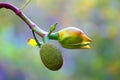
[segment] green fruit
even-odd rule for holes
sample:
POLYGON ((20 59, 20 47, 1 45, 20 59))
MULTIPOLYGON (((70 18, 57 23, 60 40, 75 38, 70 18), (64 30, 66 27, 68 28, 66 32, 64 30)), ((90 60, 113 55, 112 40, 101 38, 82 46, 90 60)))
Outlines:
POLYGON ((41 59, 44 65, 49 69, 55 71, 61 68, 63 64, 63 58, 61 52, 54 44, 50 43, 46 43, 41 46, 40 53, 41 59))

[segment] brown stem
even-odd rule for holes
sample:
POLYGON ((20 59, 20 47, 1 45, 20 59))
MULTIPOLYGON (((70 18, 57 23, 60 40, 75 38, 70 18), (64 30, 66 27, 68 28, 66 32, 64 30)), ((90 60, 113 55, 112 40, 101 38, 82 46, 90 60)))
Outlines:
POLYGON ((44 37, 47 33, 47 32, 38 27, 35 23, 34 23, 26 16, 19 10, 21 9, 19 9, 13 5, 5 2, 0 2, 0 8, 4 8, 12 10, 15 14, 21 18, 29 27, 31 29, 35 32, 42 37, 44 37))

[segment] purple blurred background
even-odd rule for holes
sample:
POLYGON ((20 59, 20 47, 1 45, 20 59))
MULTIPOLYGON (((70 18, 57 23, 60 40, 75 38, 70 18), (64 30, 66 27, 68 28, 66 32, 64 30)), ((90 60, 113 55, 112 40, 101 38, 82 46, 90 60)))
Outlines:
MULTIPOLYGON (((30 30, 26 24, 11 11, 6 9, 0 9, 0 64, 0 80, 120 80, 120 31, 119 33, 120 27, 120 0, 32 0, 26 7, 23 11, 27 16, 44 30, 49 31, 49 28, 53 23, 58 22, 58 23, 57 27, 55 31, 59 31, 61 29, 66 27, 73 26, 77 27, 83 30, 93 41, 91 44, 91 49, 85 49, 75 50, 65 49, 61 47, 57 41, 51 41, 54 43, 60 48, 63 54, 64 58, 64 62, 63 67, 59 70, 55 72, 51 71, 44 67, 43 63, 41 61, 39 54, 39 48, 35 47, 31 47, 27 45, 27 39, 29 38, 33 38, 31 30, 30 30)), ((27 0, 0 0, 0 2, 8 2, 18 7, 19 8, 23 6, 27 0)), ((41 38, 38 39, 41 40, 41 38)))

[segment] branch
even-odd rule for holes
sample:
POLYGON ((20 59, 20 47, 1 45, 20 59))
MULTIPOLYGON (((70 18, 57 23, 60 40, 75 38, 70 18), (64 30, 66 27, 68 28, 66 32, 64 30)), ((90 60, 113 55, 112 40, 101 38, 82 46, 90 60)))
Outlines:
POLYGON ((22 11, 13 5, 5 2, 0 2, 0 8, 4 8, 12 10, 15 14, 21 18, 29 27, 29 28, 35 32, 43 38, 43 37, 48 33, 40 28, 26 16, 25 16, 23 12, 22 14, 22 11))

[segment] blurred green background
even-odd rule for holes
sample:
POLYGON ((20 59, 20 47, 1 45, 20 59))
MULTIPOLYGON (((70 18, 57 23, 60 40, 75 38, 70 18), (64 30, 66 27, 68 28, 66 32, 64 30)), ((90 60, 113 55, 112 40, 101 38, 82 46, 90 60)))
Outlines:
MULTIPOLYGON (((32 0, 29 4, 23 11, 28 17, 43 29, 49 32, 49 28, 53 23, 58 22, 58 25, 56 31, 66 27, 73 26, 77 27, 83 30, 93 41, 91 44, 91 49, 85 49, 75 50, 65 49, 61 47, 57 41, 53 41, 61 50, 63 54, 64 58, 64 62, 63 66, 60 70, 56 71, 51 71, 46 68, 42 63, 39 54, 39 48, 35 47, 35 48, 27 45, 27 39, 29 38, 33 38, 32 34, 30 30, 24 22, 19 18, 11 11, 6 9, 0 9, 0 80, 120 80, 120 25, 120 0, 32 0)), ((0 0, 0 2, 8 2, 18 7, 19 8, 23 6, 27 0, 0 0)))

